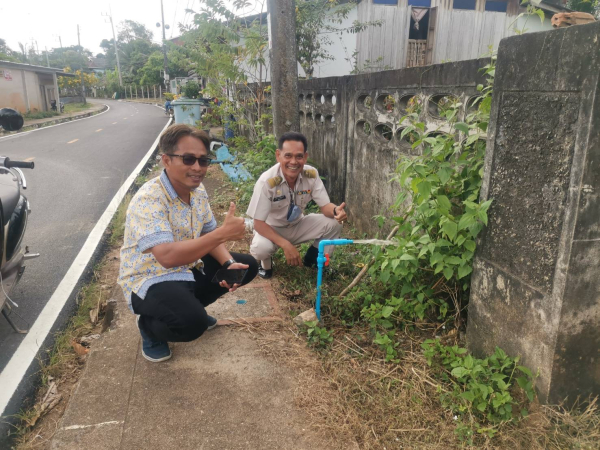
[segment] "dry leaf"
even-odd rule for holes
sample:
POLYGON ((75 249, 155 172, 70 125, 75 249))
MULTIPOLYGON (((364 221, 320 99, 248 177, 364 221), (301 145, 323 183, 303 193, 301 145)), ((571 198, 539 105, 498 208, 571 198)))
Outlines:
POLYGON ((73 340, 72 342, 71 340, 71 344, 73 348, 78 355, 82 356, 86 355, 89 351, 89 349, 85 347, 73 340))

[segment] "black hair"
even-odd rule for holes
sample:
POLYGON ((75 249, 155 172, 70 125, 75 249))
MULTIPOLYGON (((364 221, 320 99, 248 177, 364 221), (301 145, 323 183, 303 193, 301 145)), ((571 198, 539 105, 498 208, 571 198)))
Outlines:
POLYGON ((305 136, 301 133, 297 132, 285 132, 279 139, 278 148, 282 150, 284 142, 289 141, 293 141, 302 142, 304 147, 304 151, 306 154, 308 147, 307 140, 305 136))

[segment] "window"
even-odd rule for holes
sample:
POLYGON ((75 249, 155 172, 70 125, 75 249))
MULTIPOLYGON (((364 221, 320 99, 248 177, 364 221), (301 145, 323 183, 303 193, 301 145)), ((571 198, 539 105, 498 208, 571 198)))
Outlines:
POLYGON ((431 7, 431 0, 408 0, 408 4, 409 6, 424 7, 431 7))
POLYGON ((502 12, 506 12, 507 10, 507 0, 486 0, 485 6, 485 10, 487 11, 502 12))
POLYGON ((475 10, 476 2, 476 0, 454 0, 453 3, 453 8, 456 9, 471 10, 475 10))
POLYGON ((374 5, 375 4, 388 5, 397 5, 398 1, 399 0, 373 0, 374 5))

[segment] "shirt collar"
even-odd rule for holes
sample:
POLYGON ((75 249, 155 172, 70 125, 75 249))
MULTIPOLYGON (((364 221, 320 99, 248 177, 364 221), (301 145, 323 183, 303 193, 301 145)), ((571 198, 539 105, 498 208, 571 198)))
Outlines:
POLYGON ((166 170, 163 169, 159 179, 163 187, 172 201, 179 197, 178 196, 167 175, 166 170))

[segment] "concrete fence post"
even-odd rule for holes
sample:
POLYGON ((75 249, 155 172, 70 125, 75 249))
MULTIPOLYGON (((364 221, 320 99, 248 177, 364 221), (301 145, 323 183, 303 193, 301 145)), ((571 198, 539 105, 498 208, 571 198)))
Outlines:
POLYGON ((489 223, 480 236, 474 262, 467 334, 468 347, 477 354, 491 353, 497 345, 512 355, 522 355, 522 363, 540 374, 536 386, 542 402, 557 403, 568 397, 567 403, 572 404, 577 398, 600 394, 600 57, 600 22, 513 37, 502 40, 499 47, 481 199, 494 199, 489 211, 489 223))

